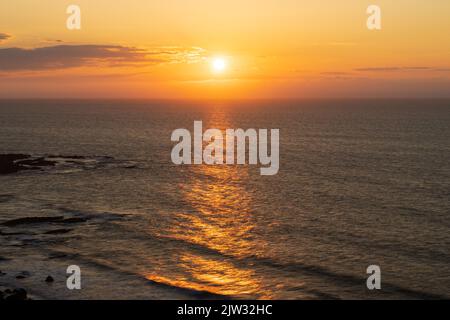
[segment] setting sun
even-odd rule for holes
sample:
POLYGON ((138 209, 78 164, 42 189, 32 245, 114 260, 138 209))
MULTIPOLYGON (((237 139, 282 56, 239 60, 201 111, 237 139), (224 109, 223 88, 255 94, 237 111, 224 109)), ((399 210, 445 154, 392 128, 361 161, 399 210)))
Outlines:
POLYGON ((213 58, 211 65, 212 66, 212 70, 216 73, 221 73, 225 71, 227 67, 227 62, 224 58, 218 57, 217 58, 213 58))

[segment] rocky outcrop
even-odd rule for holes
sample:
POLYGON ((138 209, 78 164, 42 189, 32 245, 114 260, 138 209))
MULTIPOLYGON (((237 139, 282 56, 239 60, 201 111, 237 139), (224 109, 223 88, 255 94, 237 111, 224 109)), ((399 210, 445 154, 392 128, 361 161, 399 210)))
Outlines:
POLYGON ((50 223, 69 224, 82 223, 87 221, 87 218, 79 217, 74 217, 66 218, 63 216, 51 216, 49 217, 27 217, 10 220, 4 222, 0 224, 1 225, 9 227, 13 227, 23 225, 35 224, 50 223))
POLYGON ((0 174, 9 174, 16 173, 23 170, 40 170, 44 168, 44 167, 55 166, 56 162, 54 161, 47 160, 43 157, 33 157, 29 155, 23 154, 0 154, 0 174))
POLYGON ((15 162, 17 161, 27 159, 31 156, 27 155, 21 154, 3 154, 5 155, 0 155, 0 174, 6 174, 15 173, 21 170, 21 166, 15 162))
POLYGON ((7 289, 4 291, 0 291, 0 301, 4 300, 7 301, 12 301, 29 300, 28 295, 26 290, 22 288, 18 288, 20 289, 13 289, 15 290, 7 289))

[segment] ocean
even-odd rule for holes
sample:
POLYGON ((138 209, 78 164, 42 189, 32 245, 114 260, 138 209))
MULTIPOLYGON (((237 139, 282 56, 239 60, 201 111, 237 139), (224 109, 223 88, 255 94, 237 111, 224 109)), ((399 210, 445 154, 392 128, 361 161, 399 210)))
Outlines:
POLYGON ((25 287, 34 299, 395 299, 450 298, 450 100, 423 100, 342 100, 173 101, 139 100, 0 100, 0 153, 40 157, 54 164, 38 169, 0 175, 0 285, 25 287), (179 128, 193 129, 194 120, 202 120, 204 128, 280 129, 280 164, 277 176, 260 176, 258 165, 174 165, 171 160, 171 132, 179 128), (82 274, 82 290, 67 290, 66 270, 69 265, 80 266, 82 274), (381 269, 381 290, 368 290, 366 268, 377 264, 381 269), (56 280, 52 283, 44 283, 49 274, 56 280))

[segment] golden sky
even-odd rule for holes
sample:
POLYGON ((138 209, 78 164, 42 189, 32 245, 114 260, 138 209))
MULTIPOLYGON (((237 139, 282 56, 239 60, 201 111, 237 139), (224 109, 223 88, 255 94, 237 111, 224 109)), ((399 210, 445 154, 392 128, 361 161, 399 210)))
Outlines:
POLYGON ((374 0, 370 1, 352 0, 339 1, 331 0, 313 1, 299 0, 89 0, 16 0, 0 2, 0 97, 145 98, 291 98, 314 97, 450 97, 450 0, 374 0), (382 12, 382 30, 368 31, 366 9, 371 4, 380 5, 382 12), (81 7, 81 30, 68 30, 66 9, 71 3, 81 7), (213 61, 218 58, 225 62, 227 66, 220 72, 212 68, 213 61))

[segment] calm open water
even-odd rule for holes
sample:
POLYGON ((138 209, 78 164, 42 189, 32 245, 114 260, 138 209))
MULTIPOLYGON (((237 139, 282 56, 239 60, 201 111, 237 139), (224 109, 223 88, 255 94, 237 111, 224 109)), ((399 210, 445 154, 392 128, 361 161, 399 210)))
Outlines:
POLYGON ((234 298, 306 299, 329 298, 450 298, 450 100, 374 100, 187 102, 153 101, 4 101, 0 101, 0 153, 22 153, 54 157, 58 164, 43 171, 28 171, 0 176, 0 222, 25 217, 57 216, 87 218, 87 222, 66 226, 66 233, 50 232, 60 227, 49 223, 12 227, 0 226, 0 270, 7 272, 0 283, 24 286, 37 298, 135 298, 160 299, 228 297, 234 298), (193 130, 193 120, 203 120, 203 128, 280 128, 280 170, 277 176, 259 176, 259 166, 176 166, 171 163, 171 132, 179 127, 193 130), (82 290, 74 292, 65 288, 65 269, 71 263, 82 268, 82 290), (382 269, 382 291, 372 292, 366 289, 366 268, 374 263, 382 269), (42 281, 49 274, 55 277, 54 285, 47 285, 42 281), (14 276, 24 270, 28 276, 20 282, 14 276))

